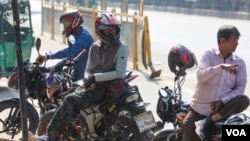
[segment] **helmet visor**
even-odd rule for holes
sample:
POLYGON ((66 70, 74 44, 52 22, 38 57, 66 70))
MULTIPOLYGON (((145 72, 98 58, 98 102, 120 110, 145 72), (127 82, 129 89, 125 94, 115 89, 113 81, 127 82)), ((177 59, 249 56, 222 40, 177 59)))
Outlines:
POLYGON ((110 36, 111 34, 111 36, 116 34, 116 30, 115 27, 110 26, 106 26, 105 29, 102 30, 102 31, 105 35, 110 36))
POLYGON ((62 32, 62 34, 65 34, 70 26, 71 24, 71 22, 66 20, 62 20, 64 21, 60 22, 60 29, 62 32))

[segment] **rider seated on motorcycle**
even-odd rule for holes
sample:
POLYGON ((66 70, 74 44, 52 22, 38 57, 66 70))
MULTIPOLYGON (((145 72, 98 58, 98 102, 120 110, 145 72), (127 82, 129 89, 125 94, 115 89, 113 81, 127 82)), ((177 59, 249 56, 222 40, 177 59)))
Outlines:
POLYGON ((68 57, 72 57, 72 58, 76 57, 84 48, 86 51, 86 53, 80 56, 79 60, 75 66, 74 68, 73 77, 73 81, 76 81, 84 78, 84 72, 86 65, 88 56, 88 52, 91 45, 93 44, 94 40, 93 36, 89 33, 89 31, 82 26, 81 26, 84 21, 82 16, 79 11, 75 10, 70 10, 66 11, 61 15, 59 20, 61 29, 62 29, 62 34, 66 36, 67 37, 69 37, 69 35, 73 35, 75 38, 75 43, 70 48, 68 47, 49 55, 39 55, 36 59, 37 64, 41 64, 49 59, 62 59, 68 57))
POLYGON ((225 25, 220 27, 217 33, 217 37, 218 49, 211 49, 205 52, 201 59, 197 73, 198 82, 196 86, 195 93, 193 96, 193 99, 190 104, 191 108, 184 120, 184 124, 183 131, 182 141, 198 141, 203 140, 208 138, 207 131, 208 127, 215 122, 225 119, 234 114, 240 113, 246 109, 249 105, 249 99, 244 93, 247 81, 246 65, 244 60, 238 56, 234 53, 237 47, 240 33, 236 27, 232 25, 225 25))
POLYGON ((85 107, 97 104, 104 100, 109 86, 109 81, 120 79, 124 79, 126 72, 128 57, 128 46, 124 43, 120 41, 120 30, 121 22, 115 15, 111 13, 106 13, 108 14, 103 14, 98 17, 95 22, 95 29, 99 40, 95 41, 90 48, 89 55, 85 72, 86 78, 83 79, 84 85, 78 88, 72 93, 65 97, 62 105, 58 107, 56 111, 47 128, 46 135, 44 136, 34 136, 29 132, 29 141, 56 141, 59 137, 67 122, 69 122, 71 117, 85 107))

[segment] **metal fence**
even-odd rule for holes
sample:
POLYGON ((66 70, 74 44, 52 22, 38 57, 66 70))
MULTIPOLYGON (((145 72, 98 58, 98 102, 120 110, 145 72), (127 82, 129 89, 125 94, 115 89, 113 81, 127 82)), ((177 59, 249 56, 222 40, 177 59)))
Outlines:
MULTIPOLYGON (((84 19, 83 26, 89 30, 93 35, 96 39, 95 30, 95 21, 98 15, 102 13, 106 13, 111 12, 118 16, 117 17, 121 19, 122 23, 121 30, 121 40, 125 42, 128 46, 130 51, 129 56, 129 61, 133 63, 133 69, 137 70, 142 67, 146 68, 150 68, 152 73, 150 77, 157 77, 161 74, 161 70, 157 71, 153 69, 151 58, 149 26, 148 23, 148 18, 143 16, 138 15, 136 11, 133 15, 127 14, 129 13, 116 12, 116 9, 111 9, 111 11, 107 11, 106 2, 107 1, 103 0, 102 3, 104 7, 100 8, 95 7, 91 8, 77 5, 72 5, 68 3, 54 1, 42 0, 42 18, 41 35, 51 37, 51 39, 57 40, 66 43, 66 39, 61 33, 59 27, 59 18, 62 12, 68 9, 77 9, 81 12, 84 19)), ((127 11, 129 10, 124 10, 127 11)))
MULTIPOLYGON (((163 11, 177 13, 188 14, 205 16, 218 17, 224 18, 237 19, 250 20, 250 0, 126 0, 129 4, 129 8, 136 8, 136 10, 139 6, 139 3, 142 2, 145 10, 150 10, 163 11)), ((110 6, 111 5, 115 5, 115 3, 119 3, 123 0, 107 0, 110 6)), ((103 0, 98 0, 101 1, 103 0)))

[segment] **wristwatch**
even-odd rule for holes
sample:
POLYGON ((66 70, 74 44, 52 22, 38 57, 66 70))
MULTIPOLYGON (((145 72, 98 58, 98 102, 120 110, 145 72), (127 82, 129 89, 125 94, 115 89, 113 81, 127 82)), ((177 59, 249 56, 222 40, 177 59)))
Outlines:
POLYGON ((46 54, 47 61, 49 59, 51 59, 51 56, 46 54))

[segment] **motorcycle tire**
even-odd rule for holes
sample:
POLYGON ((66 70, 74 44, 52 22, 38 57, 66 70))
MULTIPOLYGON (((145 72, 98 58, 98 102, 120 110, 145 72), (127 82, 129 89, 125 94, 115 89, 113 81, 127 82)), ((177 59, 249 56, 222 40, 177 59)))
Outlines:
POLYGON ((55 109, 53 109, 47 112, 41 117, 37 128, 37 132, 38 136, 45 135, 46 131, 46 129, 55 112, 55 109))
MULTIPOLYGON (((22 136, 21 114, 20 110, 19 101, 19 99, 15 98, 10 98, 12 99, 7 99, 0 101, 0 133, 4 133, 12 139, 20 139, 22 136)), ((27 112, 27 126, 28 130, 32 132, 32 133, 36 133, 36 131, 38 124, 39 120, 39 116, 35 108, 28 102, 26 102, 27 112)))
MULTIPOLYGON (((55 110, 57 109, 53 109, 49 111, 44 114, 43 117, 40 118, 40 121, 37 128, 37 132, 38 136, 41 136, 46 134, 46 130, 52 118, 55 113, 55 110)), ((67 126, 66 130, 63 131, 62 135, 61 135, 59 140, 66 141, 72 141, 72 139, 75 140, 82 140, 79 133, 78 133, 72 128, 67 128, 70 126, 67 126)), ((84 119, 80 118, 82 117, 77 116, 76 117, 72 119, 72 122, 78 121, 76 122, 78 123, 80 127, 85 127, 88 125, 85 125, 84 119)))
MULTIPOLYGON (((168 130, 165 130, 160 132, 155 136, 154 141, 169 141, 167 139, 170 135, 171 134, 175 131, 172 129, 168 130)), ((169 140, 170 141, 181 141, 182 139, 182 130, 180 130, 176 132, 178 135, 176 139, 175 133, 169 140)))

